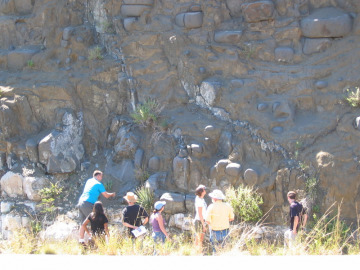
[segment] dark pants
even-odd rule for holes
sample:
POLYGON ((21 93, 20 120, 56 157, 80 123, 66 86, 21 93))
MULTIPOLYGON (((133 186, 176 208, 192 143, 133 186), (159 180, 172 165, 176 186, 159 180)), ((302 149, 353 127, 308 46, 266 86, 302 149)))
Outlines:
POLYGON ((79 211, 79 216, 81 224, 85 221, 89 214, 92 212, 93 208, 94 205, 92 203, 85 201, 78 203, 79 211))

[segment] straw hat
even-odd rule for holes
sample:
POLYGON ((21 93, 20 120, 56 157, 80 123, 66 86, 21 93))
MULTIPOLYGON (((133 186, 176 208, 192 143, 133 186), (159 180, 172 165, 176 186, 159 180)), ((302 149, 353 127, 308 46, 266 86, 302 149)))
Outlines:
POLYGON ((135 203, 138 199, 137 195, 136 195, 132 192, 127 192, 126 196, 122 197, 128 202, 135 203))

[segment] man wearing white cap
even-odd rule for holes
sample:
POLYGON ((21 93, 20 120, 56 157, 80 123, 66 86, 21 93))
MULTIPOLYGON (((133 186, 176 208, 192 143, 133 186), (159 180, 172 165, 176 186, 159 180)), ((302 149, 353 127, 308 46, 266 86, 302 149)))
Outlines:
POLYGON ((225 197, 221 190, 216 189, 208 195, 212 198, 213 203, 208 207, 205 220, 209 225, 211 229, 210 234, 210 239, 214 246, 214 252, 215 250, 215 245, 222 245, 226 237, 229 233, 230 221, 234 221, 234 213, 232 207, 228 204, 223 202, 225 197))

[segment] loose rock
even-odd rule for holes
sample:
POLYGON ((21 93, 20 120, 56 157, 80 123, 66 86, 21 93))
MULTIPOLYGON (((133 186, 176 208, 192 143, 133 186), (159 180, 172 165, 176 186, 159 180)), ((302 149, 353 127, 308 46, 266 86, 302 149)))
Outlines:
POLYGON ((352 20, 348 14, 338 9, 331 7, 326 7, 328 8, 323 8, 316 11, 309 16, 301 20, 301 26, 302 32, 305 37, 314 38, 339 37, 342 37, 346 35, 351 31, 352 25, 352 20))

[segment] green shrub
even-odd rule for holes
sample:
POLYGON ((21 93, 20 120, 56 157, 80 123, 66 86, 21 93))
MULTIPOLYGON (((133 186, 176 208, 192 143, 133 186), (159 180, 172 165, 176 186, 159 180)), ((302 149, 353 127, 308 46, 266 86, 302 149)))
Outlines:
POLYGON ((307 194, 310 198, 315 199, 317 194, 318 180, 316 177, 311 177, 307 179, 305 183, 306 191, 307 194))
POLYGON ((353 91, 349 89, 346 90, 347 93, 347 97, 346 95, 345 99, 349 104, 350 106, 354 107, 358 107, 360 104, 360 89, 359 87, 355 87, 355 90, 353 91))
POLYGON ((104 186, 107 191, 111 191, 113 187, 113 181, 109 180, 108 181, 104 183, 104 186))
POLYGON ((263 204, 263 200, 260 194, 255 190, 251 187, 245 187, 244 185, 240 185, 237 189, 231 186, 225 191, 226 199, 230 204, 234 210, 235 217, 241 221, 250 222, 256 222, 262 217, 263 213, 261 209, 260 210, 260 205, 263 204))
POLYGON ((60 196, 63 190, 63 188, 58 186, 58 183, 54 183, 56 184, 51 183, 49 187, 44 187, 46 188, 41 189, 39 193, 42 199, 40 204, 42 208, 41 212, 45 214, 53 214, 56 209, 55 204, 55 199, 60 196))
POLYGON ((135 112, 131 114, 131 116, 138 125, 145 126, 145 127, 155 125, 157 124, 159 119, 159 115, 162 109, 159 104, 156 100, 148 99, 144 104, 138 105, 135 112))
POLYGON ((102 51, 100 47, 98 46, 97 46, 94 48, 89 50, 89 60, 102 60, 103 58, 102 51))
POLYGON ((27 61, 27 65, 29 68, 33 68, 34 67, 34 63, 33 60, 29 60, 27 61))
POLYGON ((135 191, 135 192, 138 197, 138 202, 149 214, 153 208, 153 207, 155 200, 154 192, 150 189, 144 186, 142 186, 135 191))

